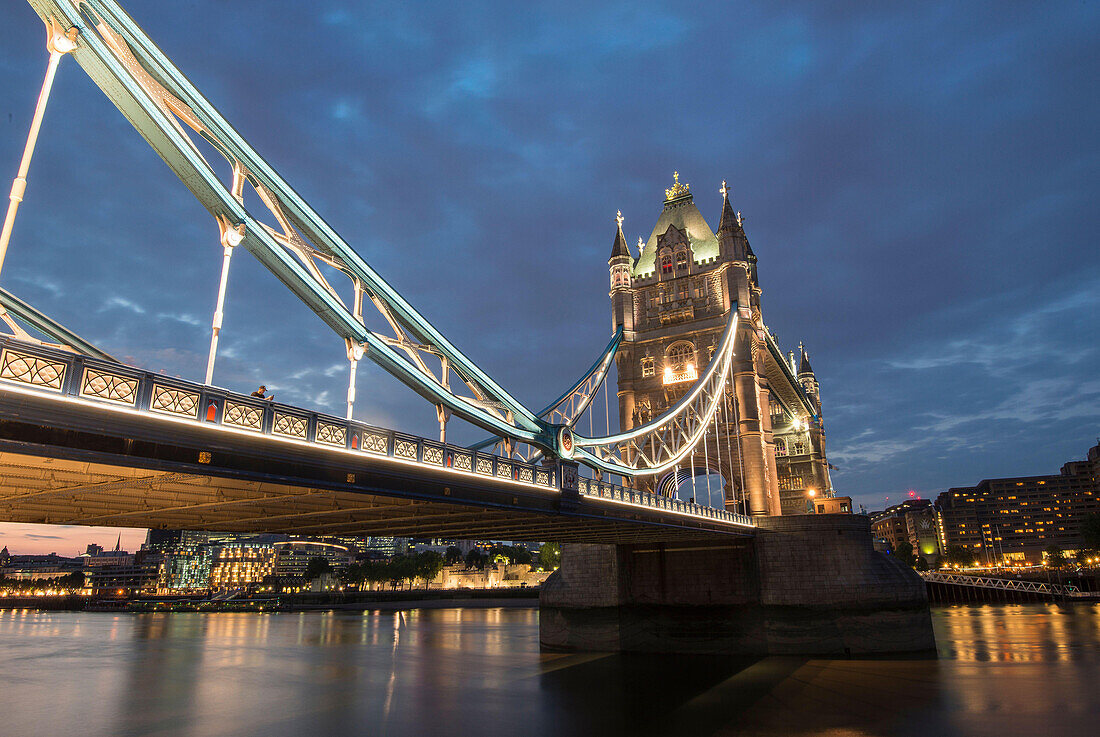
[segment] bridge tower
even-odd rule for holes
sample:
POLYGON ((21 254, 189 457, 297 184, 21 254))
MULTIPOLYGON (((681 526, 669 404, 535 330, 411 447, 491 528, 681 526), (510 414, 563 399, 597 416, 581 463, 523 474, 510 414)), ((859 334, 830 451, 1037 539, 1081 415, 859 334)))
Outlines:
POLYGON ((714 233, 696 206, 688 184, 679 182, 678 172, 647 242, 639 240, 637 256, 632 255, 623 232, 621 212, 609 262, 613 329, 624 328, 623 342, 616 358, 620 425, 624 431, 648 421, 676 403, 692 385, 713 356, 734 304, 740 310, 741 322, 736 339, 731 397, 704 449, 701 445, 689 464, 663 477, 639 480, 639 487, 670 494, 682 480, 711 471, 720 473, 727 482, 724 491, 725 507, 759 516, 807 512, 811 496, 832 496, 821 416, 819 386, 804 351, 800 370, 781 352, 775 339, 763 322, 756 256, 745 233, 743 217, 732 208, 725 182, 722 187, 722 211, 718 232, 714 233))

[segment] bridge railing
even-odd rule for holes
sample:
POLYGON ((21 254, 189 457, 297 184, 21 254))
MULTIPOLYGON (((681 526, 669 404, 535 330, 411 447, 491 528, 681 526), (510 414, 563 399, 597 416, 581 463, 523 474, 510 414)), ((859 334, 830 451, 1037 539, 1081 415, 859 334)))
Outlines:
POLYGON ((163 418, 171 421, 215 427, 237 433, 261 435, 285 441, 354 452, 405 463, 525 485, 557 492, 559 488, 556 469, 510 460, 356 421, 195 383, 41 345, 6 338, 0 339, 0 384, 28 388, 65 399, 163 418))
POLYGON ((1067 596, 1071 597, 1080 595, 1078 588, 1071 585, 1063 585, 1015 579, 1005 579, 946 573, 935 571, 917 572, 927 582, 991 589, 1050 595, 1067 596))
MULTIPOLYGON (((9 337, 0 337, 0 387, 55 396, 67 401, 156 417, 170 421, 342 451, 458 474, 465 474, 560 494, 560 473, 556 467, 527 463, 363 423, 197 383, 9 337)), ((587 501, 645 508, 730 525, 752 527, 751 517, 583 478, 579 479, 581 496, 587 501)))
POLYGON ((628 488, 594 479, 581 478, 578 483, 581 496, 622 504, 646 507, 696 517, 703 517, 743 526, 754 526, 751 517, 730 511, 687 502, 677 499, 628 488))

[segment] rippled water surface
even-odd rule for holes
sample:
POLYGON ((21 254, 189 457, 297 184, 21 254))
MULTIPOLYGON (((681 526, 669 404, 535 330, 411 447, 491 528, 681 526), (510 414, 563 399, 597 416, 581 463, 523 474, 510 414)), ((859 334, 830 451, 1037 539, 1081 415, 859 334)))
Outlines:
POLYGON ((131 614, 0 611, 0 735, 161 735, 165 737, 249 735, 656 735, 1091 735, 1100 734, 1100 605, 943 607, 933 611, 940 658, 915 660, 728 659, 724 658, 540 654, 538 647, 538 612, 532 609, 447 609, 356 613, 208 614, 131 614))

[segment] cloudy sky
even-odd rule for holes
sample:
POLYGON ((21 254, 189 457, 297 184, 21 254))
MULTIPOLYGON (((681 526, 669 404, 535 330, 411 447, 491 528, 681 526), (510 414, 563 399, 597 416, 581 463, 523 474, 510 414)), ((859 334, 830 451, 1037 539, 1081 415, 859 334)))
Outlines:
MULTIPOLYGON (((993 476, 1056 472, 1064 461, 1082 456, 1100 432, 1100 271, 1095 230, 1100 178, 1100 6, 1094 3, 541 3, 164 2, 129 0, 126 8, 220 111, 367 260, 462 349, 529 406, 542 406, 584 370, 609 337, 606 258, 621 208, 629 243, 650 234, 675 169, 714 228, 718 225, 720 181, 727 180, 760 263, 766 321, 786 348, 805 341, 820 379, 835 488, 874 509, 910 490, 926 496, 993 476)), ((212 219, 71 59, 61 65, 1 283, 108 351, 147 369, 202 380, 221 253, 212 219)), ((343 343, 244 251, 234 258, 216 384, 249 392, 262 380, 284 401, 340 413, 347 379, 343 343)), ((10 1, 0 12, 0 177, 14 176, 46 61, 42 25, 29 6, 10 1)), ((361 367, 359 418, 429 436, 435 410, 379 369, 361 367)), ((74 552, 87 541, 114 542, 117 530, 0 525, 0 540, 16 552, 74 552)), ((122 540, 132 547, 144 532, 127 531, 122 540)), ((451 428, 459 440, 480 435, 451 428)))

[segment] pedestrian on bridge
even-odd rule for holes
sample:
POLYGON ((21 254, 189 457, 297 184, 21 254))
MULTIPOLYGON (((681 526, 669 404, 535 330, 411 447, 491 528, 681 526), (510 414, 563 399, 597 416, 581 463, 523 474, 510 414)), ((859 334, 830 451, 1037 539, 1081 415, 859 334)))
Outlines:
POLYGON ((265 385, 260 385, 257 390, 251 393, 251 396, 256 397, 267 400, 273 400, 275 395, 265 396, 266 389, 267 389, 265 385))

